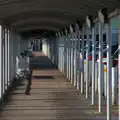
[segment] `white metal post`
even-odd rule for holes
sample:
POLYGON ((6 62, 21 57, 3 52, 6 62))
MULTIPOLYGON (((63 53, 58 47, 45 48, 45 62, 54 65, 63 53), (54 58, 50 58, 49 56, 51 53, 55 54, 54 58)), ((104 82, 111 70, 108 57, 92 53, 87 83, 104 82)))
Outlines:
POLYGON ((74 43, 75 41, 74 51, 75 55, 74 56, 74 85, 76 88, 77 84, 77 35, 78 37, 77 32, 79 31, 76 31, 74 39, 75 39, 74 43))
POLYGON ((8 32, 6 31, 8 31, 5 27, 5 88, 7 91, 8 87, 8 37, 7 36, 8 32))
POLYGON ((89 75, 89 47, 90 37, 90 33, 89 35, 90 31, 90 28, 87 28, 87 33, 86 46, 86 99, 88 99, 89 95, 89 78, 90 80, 89 75))
POLYGON ((73 44, 74 46, 73 42, 74 44, 73 38, 73 34, 72 36, 72 40, 71 45, 72 43, 71 48, 71 82, 73 85, 74 79, 74 73, 73 75, 74 71, 74 67, 73 69, 74 64, 73 57, 74 57, 73 54, 74 56, 73 50, 74 52, 74 48, 73 44))
POLYGON ((82 30, 82 45, 81 54, 82 54, 81 58, 82 56, 81 61, 81 69, 82 67, 81 72, 81 92, 83 95, 84 91, 84 27, 82 30))
POLYGON ((77 72, 78 76, 77 81, 77 88, 79 91, 80 87, 80 81, 81 75, 80 77, 81 69, 79 68, 81 68, 80 64, 81 66, 80 61, 80 32, 78 28, 77 32, 77 37, 78 35, 77 39, 78 37, 77 44, 77 63, 76 61, 77 65, 77 72))
POLYGON ((3 90, 2 82, 3 84, 2 80, 3 82, 2 75, 2 26, 0 26, 0 100, 2 97, 2 92, 3 91, 2 88, 3 90))
POLYGON ((71 25, 70 26, 70 64, 69 75, 69 79, 71 82, 72 84, 73 79, 71 77, 73 67, 72 64, 73 59, 72 54, 73 47, 72 42, 73 44, 73 37, 74 39, 73 34, 73 29, 71 25))
POLYGON ((64 74, 66 77, 66 68, 65 70, 66 66, 66 55, 67 57, 66 50, 66 36, 64 36, 64 74))
POLYGON ((66 65, 66 75, 68 79, 68 34, 66 28, 65 30, 66 41, 65 44, 66 42, 65 48, 66 46, 65 50, 66 48, 66 61, 65 59, 66 65))
POLYGON ((7 51, 8 49, 7 54, 8 52, 7 56, 8 54, 7 59, 7 67, 8 65, 7 69, 8 67, 7 73, 8 71, 8 87, 10 84, 10 53, 11 55, 10 50, 10 44, 9 37, 10 33, 9 35, 10 31, 8 29, 7 32, 7 42, 8 46, 6 47, 8 47, 7 51))
POLYGON ((68 78, 69 65, 69 60, 68 62, 69 58, 68 56, 69 54, 69 48, 67 47, 69 47, 68 43, 68 39, 67 30, 66 31, 66 50, 67 54, 66 63, 67 71, 66 69, 67 73, 66 71, 67 77, 68 78))
POLYGON ((66 65, 66 44, 65 35, 64 38, 64 45, 63 50, 64 58, 63 62, 64 60, 63 67, 64 75, 66 75, 65 67, 66 65))
POLYGON ((104 97, 107 98, 107 65, 104 65, 104 97))
POLYGON ((112 67, 112 105, 114 105, 118 102, 116 101, 117 95, 117 78, 118 80, 117 75, 116 73, 118 72, 117 67, 112 67))
POLYGON ((103 68, 102 70, 103 63, 102 65, 103 57, 102 51, 103 47, 102 44, 103 40, 102 27, 103 24, 100 22, 99 23, 99 78, 98 82, 99 96, 99 112, 102 112, 102 81, 103 83, 102 77, 103 79, 102 75, 103 71, 102 73, 103 68))
POLYGON ((71 34, 70 32, 69 39, 69 60, 68 58, 69 62, 69 71, 68 74, 69 72, 68 77, 69 81, 71 77, 71 75, 70 77, 71 73, 71 34))
POLYGON ((3 41, 2 48, 2 52, 3 56, 2 57, 3 64, 2 65, 3 71, 2 75, 3 83, 3 91, 2 91, 4 95, 5 91, 5 29, 2 25, 2 37, 3 41))
MULTIPOLYGON (((118 57, 118 75, 119 87, 119 120, 120 120, 120 24, 119 22, 118 34, 118 48, 119 52, 118 57)), ((117 17, 119 17, 119 21, 120 21, 120 15, 117 17)))
POLYGON ((95 36, 96 36, 95 32, 95 28, 93 26, 92 31, 92 105, 96 104, 95 103, 95 72, 96 74, 95 69, 95 46, 96 48, 95 44, 96 38, 95 36))
POLYGON ((64 54, 64 44, 63 47, 63 75, 64 73, 64 57, 65 59, 64 54))
POLYGON ((96 60, 95 65, 95 72, 96 70, 95 79, 95 92, 98 93, 98 73, 99 75, 98 70, 98 62, 96 60))
POLYGON ((112 104, 111 103, 111 99, 112 95, 111 97, 112 92, 110 91, 112 90, 111 87, 112 89, 111 82, 111 67, 112 69, 111 64, 111 34, 112 36, 111 29, 111 21, 109 21, 107 33, 107 120, 111 120, 111 110, 112 104))

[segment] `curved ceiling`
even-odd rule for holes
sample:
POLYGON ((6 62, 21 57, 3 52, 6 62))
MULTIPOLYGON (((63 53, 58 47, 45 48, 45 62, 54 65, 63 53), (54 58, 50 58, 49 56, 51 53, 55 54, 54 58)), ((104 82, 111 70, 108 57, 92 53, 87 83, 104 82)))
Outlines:
POLYGON ((111 11, 116 8, 120 6, 120 4, 119 0, 75 0, 0 0, 0 20, 5 24, 15 28, 16 30, 20 31, 24 31, 33 29, 48 30, 53 31, 57 31, 73 23, 77 20, 81 21, 81 23, 84 22, 86 16, 89 15, 96 15, 98 10, 102 8, 107 7, 109 11, 111 11))

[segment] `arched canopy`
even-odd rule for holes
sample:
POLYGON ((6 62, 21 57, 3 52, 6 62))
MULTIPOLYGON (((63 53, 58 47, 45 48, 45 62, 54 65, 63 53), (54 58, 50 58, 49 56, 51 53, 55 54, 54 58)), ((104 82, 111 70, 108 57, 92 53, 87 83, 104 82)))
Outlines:
POLYGON ((120 6, 120 4, 119 0, 75 0, 0 0, 0 20, 5 24, 15 28, 16 30, 20 31, 24 31, 32 29, 48 30, 53 31, 57 31, 70 25, 71 23, 75 23, 76 20, 79 20, 82 24, 85 20, 85 17, 90 14, 91 15, 97 15, 97 11, 102 8, 107 7, 109 11, 110 9, 111 11, 114 9, 120 6))

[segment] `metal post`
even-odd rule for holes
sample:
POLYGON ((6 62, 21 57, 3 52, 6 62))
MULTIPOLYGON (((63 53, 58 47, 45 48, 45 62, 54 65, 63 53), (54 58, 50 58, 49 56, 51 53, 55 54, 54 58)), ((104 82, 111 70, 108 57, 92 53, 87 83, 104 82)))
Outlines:
POLYGON ((5 29, 6 28, 2 27, 2 36, 3 42, 2 46, 3 58, 2 57, 3 65, 2 64, 3 71, 3 75, 2 73, 3 78, 2 76, 3 82, 3 95, 5 92, 5 29))
POLYGON ((111 33, 112 35, 111 30, 111 21, 109 21, 107 33, 107 120, 111 120, 111 106, 112 108, 111 100, 111 96, 112 98, 111 93, 112 93, 111 90, 112 86, 111 85, 111 67, 112 69, 111 64, 111 33))
POLYGON ((2 76, 2 35, 1 37, 2 33, 2 27, 0 25, 0 100, 2 96, 2 88, 3 90, 2 81, 3 81, 2 76))
POLYGON ((88 99, 89 95, 89 78, 90 80, 89 75, 89 46, 90 38, 89 37, 90 33, 89 35, 90 29, 91 28, 87 28, 87 34, 86 47, 86 99, 88 99))
POLYGON ((71 82, 73 85, 74 79, 74 73, 73 75, 74 71, 74 67, 73 69, 74 64, 73 57, 74 57, 73 54, 74 56, 73 50, 74 52, 74 48, 73 44, 74 46, 73 42, 74 44, 73 38, 73 34, 72 36, 72 40, 71 45, 72 43, 71 48, 71 82))
POLYGON ((77 32, 76 30, 75 39, 74 37, 75 41, 74 52, 75 53, 74 58, 74 85, 76 88, 77 84, 77 32))
POLYGON ((69 72, 68 77, 69 81, 71 77, 70 76, 71 72, 70 74, 71 70, 71 34, 69 37, 69 60, 68 58, 69 62, 69 71, 68 74, 69 72))
POLYGON ((96 60, 95 67, 95 72, 96 70, 95 79, 95 92, 98 93, 98 62, 96 60))
POLYGON ((107 65, 104 65, 104 97, 107 98, 107 65))
POLYGON ((99 78, 98 82, 99 96, 99 112, 102 112, 102 84, 103 80, 101 79, 103 78, 102 76, 102 72, 103 68, 102 70, 103 63, 102 65, 103 58, 102 49, 103 46, 102 45, 103 40, 102 27, 103 24, 100 22, 99 23, 99 78))
MULTIPOLYGON (((118 48, 119 52, 118 57, 118 75, 119 79, 118 77, 119 85, 119 120, 120 120, 120 24, 119 22, 118 34, 118 48)), ((120 15, 117 17, 119 17, 119 21, 120 21, 120 15)))
POLYGON ((63 70, 65 76, 66 73, 65 68, 66 56, 66 47, 65 36, 64 37, 64 41, 63 52, 64 56, 63 61, 64 62, 63 65, 63 70))
POLYGON ((95 35, 96 37, 95 32, 95 28, 92 28, 92 105, 96 104, 95 103, 95 46, 96 48, 95 44, 96 39, 95 35))
POLYGON ((82 30, 82 47, 81 51, 82 55, 81 62, 82 63, 81 66, 82 70, 81 68, 81 92, 83 95, 84 91, 84 27, 82 30))
POLYGON ((64 74, 66 77, 66 59, 67 55, 66 48, 66 37, 64 37, 64 74))
POLYGON ((67 45, 67 77, 69 80, 69 36, 68 34, 67 45))
POLYGON ((6 27, 5 29, 5 88, 7 91, 8 87, 8 40, 7 35, 8 33, 6 27))
POLYGON ((64 45, 62 49, 63 51, 62 50, 63 56, 63 63, 62 68, 63 66, 62 70, 63 68, 63 76, 64 74, 64 45))
POLYGON ((112 67, 112 105, 114 105, 118 102, 116 101, 117 95, 117 81, 118 77, 117 79, 117 74, 116 74, 118 71, 117 67, 112 67))
POLYGON ((7 54, 8 52, 7 56, 8 54, 7 58, 7 62, 8 70, 7 68, 8 76, 8 87, 10 84, 10 45, 9 34, 10 36, 9 32, 11 31, 7 30, 7 40, 8 46, 6 47, 8 47, 7 51, 8 49, 7 54))
POLYGON ((74 66, 73 70, 74 68, 74 74, 73 72, 74 76, 74 87, 76 87, 76 61, 75 63, 76 59, 76 44, 75 46, 76 42, 76 35, 74 33, 74 52, 73 50, 74 54, 74 57, 73 55, 74 61, 73 62, 74 66))
POLYGON ((66 71, 67 77, 68 79, 68 75, 69 65, 68 58, 69 60, 68 55, 69 50, 67 49, 69 49, 68 46, 68 40, 67 29, 66 31, 66 50, 67 54, 66 52, 67 56, 66 59, 66 63, 67 71, 66 69, 67 73, 66 71))
POLYGON ((72 49, 73 45, 72 47, 73 35, 73 29, 71 25, 70 26, 70 61, 69 66, 70 64, 69 75, 69 81, 70 79, 72 83, 71 74, 72 68, 72 64, 71 63, 73 59, 72 56, 72 49))
POLYGON ((77 65, 78 63, 77 70, 78 75, 77 84, 77 88, 79 91, 80 87, 80 81, 81 75, 80 77, 81 72, 81 68, 80 64, 81 66, 80 61, 81 61, 80 58, 80 31, 78 29, 78 35, 77 39, 78 37, 77 43, 77 47, 78 45, 77 50, 77 62, 78 60, 77 65))

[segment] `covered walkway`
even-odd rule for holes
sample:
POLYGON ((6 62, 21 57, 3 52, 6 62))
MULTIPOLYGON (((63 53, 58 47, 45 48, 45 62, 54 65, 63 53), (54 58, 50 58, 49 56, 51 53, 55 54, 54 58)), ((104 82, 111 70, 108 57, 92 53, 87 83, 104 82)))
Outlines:
POLYGON ((81 94, 79 94, 79 91, 73 87, 70 83, 60 72, 52 63, 50 59, 42 53, 38 53, 36 57, 31 62, 33 70, 32 85, 31 95, 27 96, 24 94, 26 85, 26 81, 23 81, 16 89, 9 92, 8 96, 1 109, 0 114, 0 120, 94 120, 103 120, 105 119, 104 114, 97 113, 97 106, 90 106, 89 104, 90 100, 86 101, 85 97, 81 94))
POLYGON ((91 119, 98 120, 96 119, 105 120, 120 120, 120 1, 118 0, 0 0, 0 103, 3 103, 0 107, 0 119, 7 120, 27 119, 31 120, 40 119, 52 119, 50 120, 59 119, 77 120, 91 119), (30 63, 33 71, 31 96, 27 96, 24 94, 27 81, 23 81, 20 86, 13 84, 19 70, 21 66, 26 70, 25 66, 29 67, 29 58, 32 57, 32 52, 34 56, 30 63), (19 61, 23 61, 24 64, 18 67, 19 61), (25 55, 26 59, 21 58, 21 53, 25 55))

